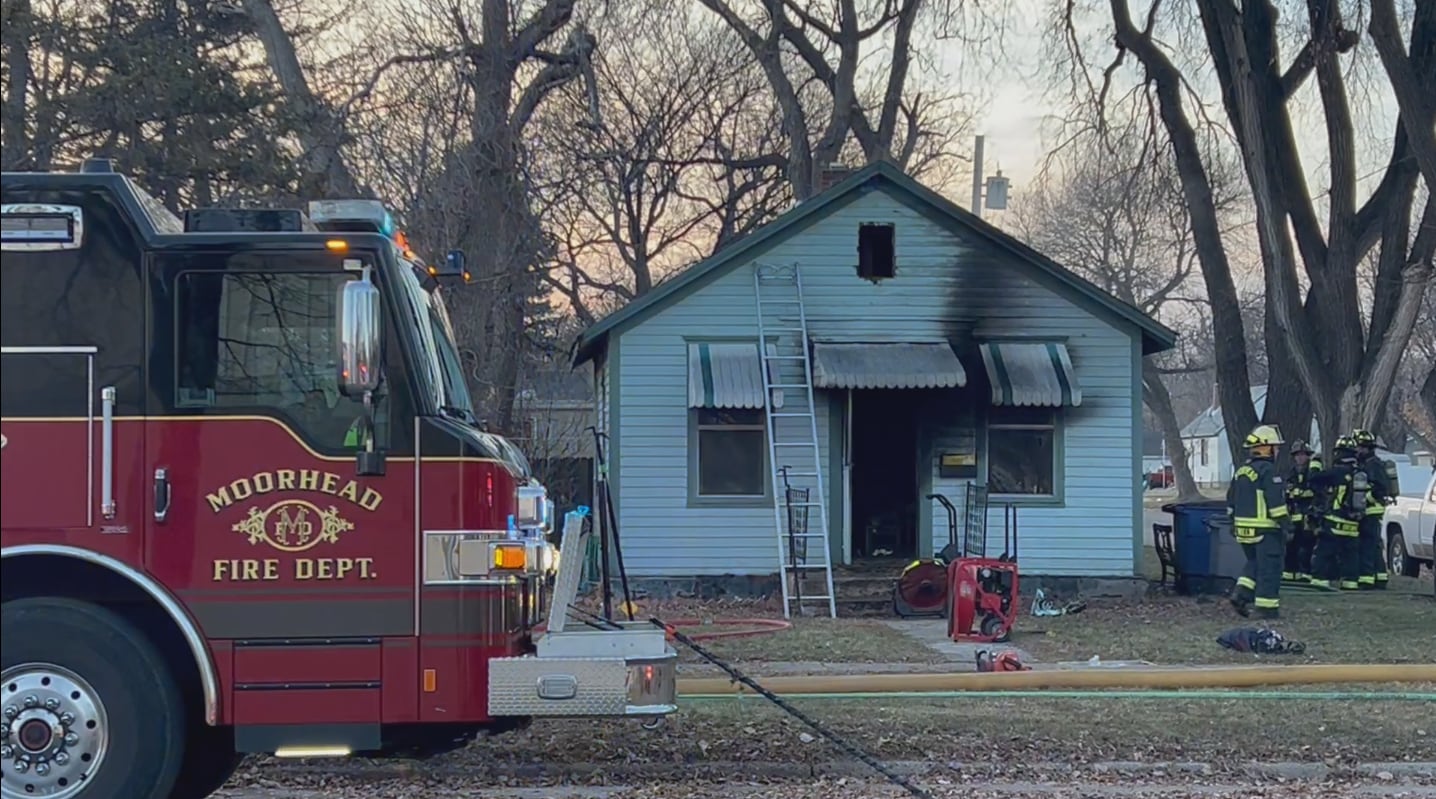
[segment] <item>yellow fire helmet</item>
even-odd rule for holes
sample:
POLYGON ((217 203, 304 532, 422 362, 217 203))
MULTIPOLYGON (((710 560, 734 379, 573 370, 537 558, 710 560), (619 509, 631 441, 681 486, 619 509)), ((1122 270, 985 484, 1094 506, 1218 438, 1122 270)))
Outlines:
POLYGON ((1263 424, 1256 427, 1246 438, 1244 444, 1247 448, 1264 447, 1274 447, 1284 443, 1279 430, 1276 426, 1263 424))

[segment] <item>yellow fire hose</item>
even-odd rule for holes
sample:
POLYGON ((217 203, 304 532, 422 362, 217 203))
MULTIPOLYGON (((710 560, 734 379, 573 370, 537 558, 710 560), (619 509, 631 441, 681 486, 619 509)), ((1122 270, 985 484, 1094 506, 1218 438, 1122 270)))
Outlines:
MULTIPOLYGON (((1436 664, 1339 664, 1331 665, 1304 665, 1076 670, 1038 670, 1014 672, 788 676, 756 679, 775 694, 847 694, 1003 691, 1017 689, 1077 689, 1128 688, 1197 689, 1364 683, 1436 683, 1436 664)), ((687 678, 676 681, 679 696, 726 695, 752 693, 743 686, 724 678, 687 678)))

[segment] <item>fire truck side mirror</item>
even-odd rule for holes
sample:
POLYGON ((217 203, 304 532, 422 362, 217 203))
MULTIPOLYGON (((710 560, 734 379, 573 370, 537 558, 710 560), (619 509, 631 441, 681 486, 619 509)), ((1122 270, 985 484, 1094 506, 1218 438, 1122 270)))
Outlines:
POLYGON ((341 392, 350 398, 363 399, 378 388, 380 380, 380 360, 382 320, 379 291, 370 280, 367 270, 362 278, 345 282, 340 290, 338 301, 338 379, 341 392))

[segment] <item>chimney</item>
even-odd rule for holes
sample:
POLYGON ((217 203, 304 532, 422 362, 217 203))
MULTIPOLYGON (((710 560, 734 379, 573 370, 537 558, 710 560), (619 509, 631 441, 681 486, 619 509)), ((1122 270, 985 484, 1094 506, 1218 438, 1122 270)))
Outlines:
POLYGON ((845 179, 856 170, 851 167, 839 162, 832 162, 824 165, 818 165, 817 188, 818 193, 825 191, 845 179))

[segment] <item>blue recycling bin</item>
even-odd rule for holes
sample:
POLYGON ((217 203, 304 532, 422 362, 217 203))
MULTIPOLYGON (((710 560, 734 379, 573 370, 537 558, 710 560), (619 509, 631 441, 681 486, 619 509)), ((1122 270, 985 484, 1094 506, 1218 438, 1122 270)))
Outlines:
POLYGON ((1180 594, 1216 594, 1229 592, 1245 565, 1245 554, 1234 536, 1224 501, 1203 501, 1165 505, 1162 509, 1173 516, 1173 548, 1177 571, 1176 587, 1180 594))

